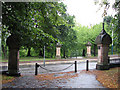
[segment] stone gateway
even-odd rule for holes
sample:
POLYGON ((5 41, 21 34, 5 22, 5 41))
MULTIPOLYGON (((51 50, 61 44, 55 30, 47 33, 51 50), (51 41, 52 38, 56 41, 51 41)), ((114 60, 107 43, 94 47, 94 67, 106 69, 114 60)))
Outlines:
POLYGON ((7 74, 10 75, 19 76, 20 75, 19 68, 19 50, 20 44, 20 40, 17 35, 12 34, 12 35, 8 37, 6 42, 9 48, 9 53, 8 66, 8 70, 7 74))
POLYGON ((61 45, 62 44, 58 43, 56 45, 56 59, 60 59, 61 58, 61 54, 60 56, 61 53, 60 50, 61 52, 61 45))
POLYGON ((87 49, 87 57, 90 57, 91 55, 91 46, 92 44, 88 41, 87 45, 86 43, 87 49))
POLYGON ((109 46, 112 42, 112 40, 110 36, 111 35, 108 35, 104 29, 104 22, 103 24, 103 29, 99 35, 97 37, 95 41, 96 45, 97 43, 98 49, 98 61, 96 67, 96 69, 101 70, 105 70, 109 69, 109 65, 108 56, 109 46))

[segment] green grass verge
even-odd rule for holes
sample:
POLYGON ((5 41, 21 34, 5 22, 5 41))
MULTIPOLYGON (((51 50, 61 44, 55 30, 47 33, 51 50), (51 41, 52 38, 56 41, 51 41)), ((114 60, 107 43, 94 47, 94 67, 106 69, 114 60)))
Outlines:
MULTIPOLYGON (((21 62, 26 61, 39 61, 44 60, 44 58, 32 57, 21 57, 19 61, 21 62)), ((45 58, 45 60, 55 60, 55 58, 45 58)), ((8 60, 4 59, 2 60, 0 60, 0 62, 8 62, 8 60)))
POLYGON ((2 75, 2 80, 9 80, 15 78, 11 76, 2 75))

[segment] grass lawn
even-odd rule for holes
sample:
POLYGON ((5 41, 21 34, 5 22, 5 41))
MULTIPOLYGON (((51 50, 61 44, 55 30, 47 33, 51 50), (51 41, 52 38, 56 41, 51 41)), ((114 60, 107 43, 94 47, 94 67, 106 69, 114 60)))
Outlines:
MULTIPOLYGON (((34 57, 21 57, 19 61, 21 62, 26 61, 35 61, 44 60, 44 58, 34 57)), ((0 62, 8 62, 8 60, 7 59, 3 59, 5 60, 0 59, 0 62)), ((45 60, 55 60, 55 58, 45 58, 45 60)))

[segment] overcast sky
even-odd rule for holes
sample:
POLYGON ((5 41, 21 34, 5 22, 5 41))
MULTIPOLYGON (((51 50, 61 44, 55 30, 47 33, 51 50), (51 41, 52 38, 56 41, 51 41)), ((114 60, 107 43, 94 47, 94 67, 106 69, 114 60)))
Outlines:
MULTIPOLYGON (((75 15, 76 19, 76 22, 82 24, 80 25, 90 26, 90 24, 93 25, 97 24, 103 21, 102 15, 103 11, 103 10, 102 8, 99 12, 98 10, 99 6, 94 4, 94 0, 63 0, 64 4, 67 5, 67 12, 71 15, 75 15)), ((112 8, 110 6, 109 12, 108 10, 108 15, 110 15, 114 13, 112 8)), ((111 2, 112 5, 114 1, 114 0, 110 0, 111 2)))

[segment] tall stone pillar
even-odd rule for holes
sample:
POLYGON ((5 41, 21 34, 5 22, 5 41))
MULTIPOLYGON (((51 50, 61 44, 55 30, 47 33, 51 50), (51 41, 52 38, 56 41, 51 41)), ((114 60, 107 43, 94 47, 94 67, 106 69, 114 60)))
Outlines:
POLYGON ((98 61, 96 67, 96 69, 101 70, 105 70, 109 69, 109 65, 108 56, 109 46, 112 42, 112 40, 110 36, 111 35, 108 35, 104 29, 104 22, 103 24, 103 29, 99 35, 97 37, 95 41, 96 45, 97 43, 98 49, 98 61))
POLYGON ((56 48, 56 59, 60 59, 61 57, 60 52, 61 54, 61 44, 59 43, 57 43, 56 48))
POLYGON ((13 76, 19 76, 20 75, 19 68, 19 51, 20 43, 19 38, 15 35, 12 34, 12 35, 7 38, 7 42, 6 42, 9 48, 9 53, 8 66, 8 70, 7 74, 13 76))
POLYGON ((92 44, 88 41, 87 45, 86 43, 87 49, 87 57, 90 57, 91 55, 91 46, 92 44))

